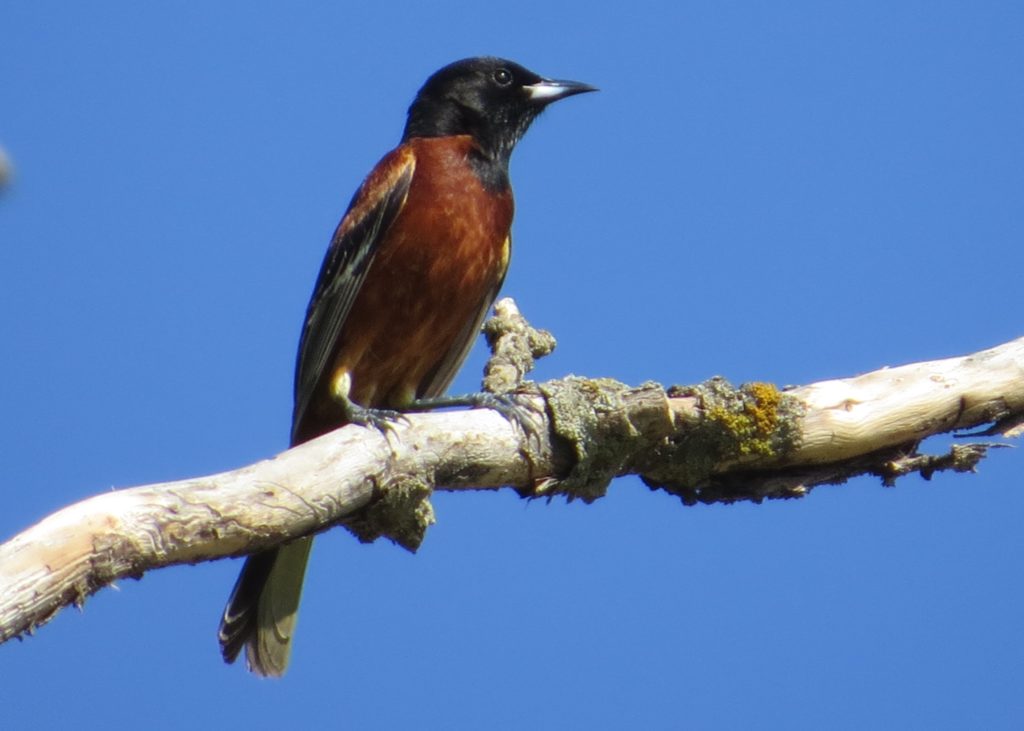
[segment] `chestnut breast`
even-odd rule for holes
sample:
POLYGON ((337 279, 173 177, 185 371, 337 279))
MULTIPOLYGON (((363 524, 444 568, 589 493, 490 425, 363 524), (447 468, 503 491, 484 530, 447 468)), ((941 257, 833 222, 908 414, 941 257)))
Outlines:
MULTIPOLYGON (((414 138, 405 144, 415 156, 415 169, 406 201, 381 243, 342 330, 334 363, 334 374, 345 370, 351 379, 350 399, 367 407, 398 407, 425 393, 428 380, 453 349, 463 349, 467 329, 491 303, 507 268, 510 227, 513 215, 513 198, 509 188, 496 193, 485 189, 468 161, 476 146, 470 137, 414 138)), ((434 384, 431 390, 441 392, 448 384, 434 384)))

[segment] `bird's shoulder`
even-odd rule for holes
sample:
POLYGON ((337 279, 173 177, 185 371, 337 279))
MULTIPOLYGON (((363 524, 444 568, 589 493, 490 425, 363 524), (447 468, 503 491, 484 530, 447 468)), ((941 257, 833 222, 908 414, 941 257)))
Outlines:
POLYGON ((409 144, 402 144, 389 152, 377 163, 357 190, 336 232, 336 238, 341 238, 363 223, 370 214, 378 210, 382 204, 391 199, 399 192, 403 198, 416 169, 417 158, 415 150, 409 144))

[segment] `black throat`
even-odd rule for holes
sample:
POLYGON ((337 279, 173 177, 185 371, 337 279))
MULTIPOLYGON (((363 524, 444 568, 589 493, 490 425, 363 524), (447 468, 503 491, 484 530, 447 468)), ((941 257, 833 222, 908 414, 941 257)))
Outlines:
POLYGON ((502 159, 496 159, 478 150, 470 152, 469 162, 471 167, 485 189, 493 193, 502 193, 510 188, 509 168, 508 163, 509 159, 507 155, 502 159))
POLYGON ((515 125, 508 127, 494 124, 493 120, 482 119, 474 111, 449 102, 440 104, 425 100, 417 100, 410 110, 401 142, 406 142, 413 138, 430 138, 456 136, 471 136, 476 144, 469 157, 469 163, 485 188, 492 192, 505 192, 509 187, 509 162, 511 153, 520 134, 515 125))

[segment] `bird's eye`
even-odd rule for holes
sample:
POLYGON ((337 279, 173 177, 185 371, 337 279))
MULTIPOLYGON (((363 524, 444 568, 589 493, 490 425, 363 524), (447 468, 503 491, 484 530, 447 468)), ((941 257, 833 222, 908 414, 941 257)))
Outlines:
POLYGON ((508 86, 513 80, 512 74, 507 68, 499 68, 493 72, 493 80, 500 86, 508 86))

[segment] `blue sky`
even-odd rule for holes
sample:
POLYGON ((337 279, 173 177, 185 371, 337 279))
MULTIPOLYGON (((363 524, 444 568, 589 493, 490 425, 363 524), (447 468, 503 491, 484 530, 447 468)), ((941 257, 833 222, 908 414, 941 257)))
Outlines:
MULTIPOLYGON (((273 454, 287 445, 293 359, 301 319, 327 240, 363 174, 398 139, 411 96, 430 72, 453 59, 482 53, 508 56, 544 74, 590 82, 603 91, 557 104, 535 124, 512 158, 517 205, 512 269, 504 287, 536 325, 554 330, 560 346, 537 370, 542 379, 571 373, 686 384, 713 376, 794 384, 977 350, 1023 335, 1020 295, 1024 256, 1024 6, 1016 2, 554 3, 479 4, 437 1, 410 9, 333 4, 7 3, 0 11, 0 142, 16 164, 15 182, 0 197, 0 441, 4 446, 2 536, 9 536, 63 505, 108 489, 230 469, 273 454)), ((0 646, 0 706, 9 728, 181 726, 395 728, 1019 728, 1024 721, 1022 456, 1002 449, 971 475, 902 480, 895 490, 867 478, 780 504, 689 508, 624 478, 596 505, 525 503, 510 493, 436 496, 437 520, 418 556, 386 544, 363 546, 339 530, 317 539, 291 669, 283 682, 260 681, 219 661, 214 630, 239 565, 233 560, 155 572, 63 613, 31 639, 0 646)), ((475 389, 484 355, 478 347, 452 390, 475 389)))

